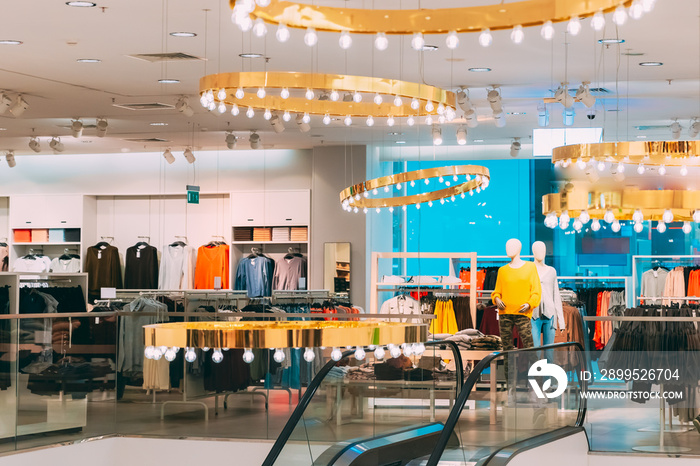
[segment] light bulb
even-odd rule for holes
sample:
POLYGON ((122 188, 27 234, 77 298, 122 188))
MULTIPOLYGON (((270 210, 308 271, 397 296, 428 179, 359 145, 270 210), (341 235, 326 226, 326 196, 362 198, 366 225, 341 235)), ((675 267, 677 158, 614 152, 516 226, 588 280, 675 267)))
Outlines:
POLYGON ((248 364, 252 363, 255 358, 253 353, 250 349, 246 348, 242 357, 243 361, 248 364))
POLYGON ((597 165, 598 170, 600 171, 604 171, 606 167, 606 165, 604 161, 599 161, 597 165))
POLYGON ((663 214, 662 218, 665 223, 669 223, 673 222, 674 216, 672 210, 668 209, 666 209, 663 214))
POLYGON ((633 228, 636 233, 642 233, 642 232, 644 228, 643 223, 639 222, 638 222, 636 223, 635 223, 633 228))
POLYGON ((203 352, 207 352, 211 349, 208 347, 203 347, 202 350, 203 352))
POLYGON ((342 352, 339 348, 335 347, 334 347, 331 353, 331 358, 332 360, 337 362, 338 361, 342 358, 342 352))
POLYGON ((387 126, 392 127, 394 126, 395 122, 394 117, 390 115, 387 119, 386 124, 387 122, 387 126))
POLYGON ((238 99, 240 99, 244 98, 245 94, 243 90, 240 88, 238 88, 235 93, 235 97, 238 99))
POLYGON ((238 108, 237 104, 233 104, 232 108, 231 109, 231 113, 234 117, 235 116, 239 115, 240 111, 239 106, 238 108))
POLYGON ((444 177, 442 176, 441 175, 438 179, 439 183, 444 183, 444 177))
POLYGON ((609 224, 613 222, 615 220, 615 216, 612 210, 608 209, 604 215, 604 221, 609 224))
POLYGON ((409 116, 406 121, 407 125, 409 126, 413 126, 415 124, 415 120, 413 116, 409 116))
POLYGON ((691 226, 690 222, 683 222, 682 230, 685 234, 689 234, 692 230, 692 224, 691 226))
POLYGON ((435 108, 433 103, 432 101, 428 101, 425 106, 425 110, 428 112, 432 112, 435 108))
POLYGON ((253 34, 257 37, 261 37, 265 36, 267 32, 267 28, 262 18, 257 18, 254 22, 252 30, 253 30, 253 34))
POLYGON ((358 207, 354 207, 353 211, 354 213, 358 213, 359 211, 358 207))
POLYGON ((381 213, 381 209, 378 207, 377 209, 376 207, 376 212, 377 214, 381 213))
POLYGON ((309 362, 313 362, 315 358, 315 354, 312 348, 308 348, 308 346, 305 350, 304 354, 303 356, 305 361, 309 362))
POLYGON ((217 364, 222 362, 223 360, 223 354, 220 348, 216 348, 212 354, 212 361, 217 364))
POLYGON ((579 219, 583 225, 587 224, 590 220, 590 216, 587 210, 582 210, 579 216, 579 219))
POLYGON ((211 101, 213 102, 209 102, 207 107, 209 111, 211 111, 215 110, 217 106, 216 106, 215 102, 211 101))
POLYGON ((643 222, 644 218, 642 211, 639 209, 637 209, 633 214, 632 219, 635 223, 639 223, 643 222))
POLYGON ((164 353, 164 358, 169 362, 171 362, 175 360, 177 354, 175 350, 171 348, 164 353))
POLYGON ((620 231, 621 230, 621 226, 618 220, 616 220, 612 223, 611 228, 611 230, 616 233, 620 231))
POLYGON ((416 204, 416 209, 419 210, 420 210, 421 206, 420 204, 416 204))
POLYGON ((385 351, 383 347, 379 346, 374 351, 374 355, 377 360, 383 360, 385 355, 385 351))
POLYGON ((413 350, 412 345, 408 344, 404 344, 402 345, 403 349, 403 353, 406 357, 410 357, 413 353, 413 350))
POLYGON ((479 44, 483 47, 487 47, 491 45, 493 41, 493 38, 491 34, 490 29, 486 29, 482 30, 478 40, 479 40, 479 44))
POLYGON ((374 120, 372 116, 373 115, 369 115, 366 120, 366 124, 368 127, 372 127, 374 124, 374 120))
POLYGON ((266 109, 263 116, 264 116, 264 119, 269 121, 271 119, 272 115, 270 109, 266 109))
POLYGON ((432 125, 433 123, 433 119, 431 115, 427 115, 425 119, 425 124, 428 125, 432 125))
POLYGON ((366 208, 367 207, 363 208, 363 213, 366 214, 368 213, 368 209, 366 208))
POLYGON ((289 90, 286 87, 282 89, 280 93, 280 97, 283 99, 285 99, 289 98, 290 94, 289 90))
POLYGON ((560 217, 560 223, 566 223, 568 224, 570 220, 570 216, 569 215, 567 210, 563 211, 560 217))
POLYGON ((266 95, 266 90, 262 87, 258 89, 256 94, 260 99, 264 99, 266 95))
POLYGON ((285 122, 287 122, 291 121, 291 115, 289 111, 285 111, 283 114, 283 117, 282 117, 285 122))
POLYGON ((403 102, 400 96, 396 95, 393 101, 394 106, 399 107, 403 106, 403 102))
POLYGON ((352 44, 352 38, 348 31, 343 31, 340 36, 339 41, 339 45, 342 49, 346 50, 350 48, 352 44))
POLYGON ((621 162, 617 164, 617 172, 620 173, 624 173, 625 169, 625 165, 621 162))
POLYGON ((202 107, 207 108, 209 103, 207 99, 207 98, 206 94, 202 94, 200 98, 200 105, 201 103, 202 107))
POLYGON ((411 46, 414 50, 418 51, 422 51, 423 48, 425 44, 425 40, 422 33, 418 32, 419 33, 415 33, 411 41, 411 46))
POLYGON ((541 36, 546 40, 550 40, 553 38, 555 30, 554 29, 552 21, 546 21, 543 25, 540 32, 541 32, 541 36))
POLYGON ((329 97, 331 101, 335 101, 334 102, 339 100, 340 96, 338 92, 338 91, 335 90, 331 91, 331 92, 329 97))
POLYGON ((380 51, 386 50, 388 47, 388 39, 385 33, 381 32, 378 32, 375 38, 374 44, 376 49, 380 51))
POLYGON ((205 95, 207 102, 213 102, 214 100, 214 95, 212 90, 210 88, 205 94, 205 95))
POLYGON ((445 113, 445 107, 443 103, 439 103, 436 110, 439 116, 440 115, 444 115, 445 113))
POLYGON ((656 0, 642 0, 642 5, 645 13, 651 12, 654 7, 656 0))
POLYGON ((359 92, 355 91, 353 94, 353 101, 356 103, 360 103, 362 100, 362 96, 359 92))
POLYGON ((646 170, 643 164, 641 163, 640 163, 637 168, 637 173, 641 175, 645 173, 646 170))
POLYGON ((304 113, 304 115, 302 117, 302 122, 307 124, 310 123, 310 115, 308 113, 304 113))
POLYGON ((247 111, 246 112, 246 116, 249 118, 253 118, 255 113, 252 107, 248 107, 247 111))
POLYGON ((392 346, 390 349, 390 354, 392 358, 398 358, 401 354, 401 348, 397 346, 392 345, 392 346))
POLYGON ((366 355, 366 353, 362 347, 357 347, 357 348, 355 351, 354 356, 356 360, 361 361, 365 359, 366 355))
POLYGON ((372 194, 376 196, 378 193, 378 189, 375 188, 372 190, 372 194))
POLYGON ((284 43, 288 41, 290 37, 290 33, 288 28, 287 27, 284 23, 279 23, 276 33, 276 37, 279 42, 284 43))
POLYGON ((283 362, 285 358, 285 354, 283 350, 278 348, 279 349, 276 349, 273 355, 273 359, 278 363, 279 363, 283 362))
POLYGON ((225 100, 227 96, 227 93, 225 89, 223 88, 222 88, 218 91, 217 96, 219 100, 225 100))
POLYGON ((579 170, 583 170, 585 169, 587 165, 586 162, 581 159, 578 159, 576 163, 577 168, 581 169, 579 170))
POLYGON ((524 38, 524 33, 523 29, 521 25, 516 25, 513 29, 510 36, 511 40, 516 44, 520 44, 523 42, 524 38))
POLYGON ((455 49, 458 47, 459 43, 459 38, 456 32, 455 31, 451 31, 448 35, 446 39, 446 46, 450 49, 455 49))
POLYGON ((593 16, 591 20, 591 27, 596 31, 600 31, 604 28, 605 24, 605 17, 602 11, 597 11, 593 16))
POLYGON ((615 10, 612 16, 612 18, 613 22, 619 26, 621 26, 625 24, 627 20, 627 13, 625 8, 623 5, 619 5, 615 10))
POLYGON ((307 46, 312 47, 316 45, 318 41, 318 37, 316 32, 314 28, 308 28, 304 36, 304 41, 307 46))
POLYGON ((582 28, 580 20, 578 17, 575 17, 571 18, 567 25, 567 32, 573 36, 574 36, 578 35, 582 28))
POLYGON ((428 204, 429 207, 432 207, 433 206, 433 202, 431 201, 429 201, 428 204))
POLYGON ((373 100, 376 105, 381 105, 383 101, 383 99, 381 95, 377 93, 375 95, 373 100))
POLYGON ((413 179, 410 183, 411 188, 412 187, 415 187, 415 182, 413 179))
POLYGON ((575 219, 573 223, 573 227, 575 231, 580 232, 583 226, 583 224, 579 219, 575 219))
POLYGON ((660 176, 664 176, 667 172, 666 167, 663 165, 662 164, 659 168, 658 172, 660 176))
POLYGON ((384 192, 387 193, 390 191, 390 188, 387 186, 384 187, 384 192))
POLYGON ((591 224, 591 229, 595 232, 599 231, 601 227, 600 222, 598 219, 593 219, 592 223, 591 224))
POLYGON ((389 207, 389 212, 392 213, 394 212, 394 207, 389 207))
POLYGON ((366 191, 364 191, 363 194, 364 197, 367 198, 369 197, 369 193, 366 191))
POLYGON ((693 221, 696 223, 700 223, 700 210, 695 210, 693 214, 693 221))
POLYGON ((629 11, 629 16, 634 19, 640 19, 644 13, 644 7, 641 1, 642 0, 634 0, 631 5, 629 11))
POLYGON ((414 98, 411 101, 411 105, 410 105, 413 110, 418 110, 420 106, 420 103, 418 99, 414 98))
POLYGON ((659 221, 657 225, 657 232, 661 234, 663 234, 666 230, 667 229, 666 225, 663 221, 659 221))
POLYGON ((152 359, 155 349, 153 346, 146 346, 144 350, 144 355, 146 359, 152 359))
POLYGON ((687 176, 688 174, 688 170, 686 166, 684 165, 683 165, 680 170, 680 175, 683 176, 687 176))
POLYGON ((329 125, 331 123, 331 119, 329 115, 327 113, 323 118, 322 122, 323 120, 324 125, 329 125))
POLYGON ((196 359, 196 354, 193 348, 187 348, 185 354, 185 360, 190 363, 193 363, 196 359))
POLYGON ((413 345, 413 351, 415 355, 420 356, 424 354, 425 350, 425 345, 421 342, 420 342, 413 345))
POLYGON ((308 100, 313 100, 315 95, 313 90, 309 88, 306 92, 305 94, 305 98, 308 100))

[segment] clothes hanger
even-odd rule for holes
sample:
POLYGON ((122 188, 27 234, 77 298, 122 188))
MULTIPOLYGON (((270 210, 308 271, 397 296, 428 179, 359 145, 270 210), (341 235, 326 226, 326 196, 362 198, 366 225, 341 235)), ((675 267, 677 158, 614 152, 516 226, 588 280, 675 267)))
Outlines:
POLYGON ((140 249, 143 249, 151 245, 147 244, 149 243, 147 242, 150 241, 150 237, 148 236, 137 236, 137 238, 143 239, 147 239, 149 241, 141 241, 140 241, 135 244, 135 248, 136 247, 140 249))

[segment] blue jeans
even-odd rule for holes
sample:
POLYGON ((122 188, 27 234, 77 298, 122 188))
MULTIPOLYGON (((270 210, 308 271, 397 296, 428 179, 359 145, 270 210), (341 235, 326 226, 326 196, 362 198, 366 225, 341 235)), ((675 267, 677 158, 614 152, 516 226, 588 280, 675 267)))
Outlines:
MULTIPOLYGON (((544 345, 550 345, 554 343, 556 332, 553 318, 548 318, 541 315, 538 319, 533 318, 531 319, 532 329, 532 334, 534 347, 540 347, 544 345)), ((553 361, 553 350, 546 350, 546 359, 551 362, 553 361)))

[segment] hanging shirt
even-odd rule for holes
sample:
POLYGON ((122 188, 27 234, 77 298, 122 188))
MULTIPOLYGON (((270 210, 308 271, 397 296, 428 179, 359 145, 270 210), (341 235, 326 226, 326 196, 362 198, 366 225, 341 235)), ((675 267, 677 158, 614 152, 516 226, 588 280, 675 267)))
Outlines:
POLYGON ((297 290, 306 288, 307 268, 307 260, 303 257, 295 256, 288 259, 286 257, 277 261, 275 265, 272 287, 273 290, 297 290), (300 278, 304 279, 304 286, 300 288, 300 278))
POLYGON ((125 270, 124 285, 126 289, 156 289, 158 284, 158 268, 157 249, 151 245, 134 245, 127 249, 125 261, 125 270))
MULTIPOLYGON (((662 297, 664 292, 664 288, 669 271, 662 268, 652 269, 648 270, 642 274, 641 287, 641 296, 650 298, 657 297, 662 297)), ((658 305, 658 300, 649 300, 647 304, 651 303, 652 304, 656 301, 658 305)))
POLYGON ((13 265, 13 272, 41 273, 50 271, 51 261, 47 256, 41 256, 35 255, 16 259, 13 265))
POLYGON ((0 271, 8 271, 9 267, 9 250, 8 246, 0 246, 0 271))
POLYGON ((121 267, 118 248, 110 245, 88 248, 86 257, 85 270, 88 274, 88 289, 89 297, 91 302, 100 297, 101 293, 101 288, 122 288, 122 283, 121 267))
MULTIPOLYGON (((384 302, 381 307, 380 312, 382 314, 421 314, 421 303, 409 296, 402 295, 390 299, 384 302)), ((392 321, 397 321, 409 323, 413 323, 414 319, 392 319, 392 321)))
POLYGON ((530 318, 534 309, 540 304, 542 292, 538 272, 533 262, 524 262, 521 267, 515 268, 509 264, 504 266, 499 269, 494 291, 492 294, 493 301, 497 298, 501 299, 506 306, 505 310, 499 310, 501 314, 507 314, 524 315, 530 318), (519 312, 520 307, 526 303, 530 305, 528 312, 522 313, 519 312))
POLYGON ((163 252, 160 265, 158 284, 158 289, 167 290, 194 289, 194 250, 188 245, 183 246, 177 245, 169 245, 163 252))
POLYGON ((255 257, 247 257, 242 259, 238 264, 235 283, 235 290, 246 290, 249 297, 271 296, 272 286, 272 280, 274 273, 274 261, 266 256, 259 256, 255 257))
POLYGON ((52 260, 50 266, 50 272, 55 273, 64 273, 68 274, 73 273, 80 273, 80 259, 72 257, 64 259, 57 257, 52 260))
POLYGON ((195 289, 215 289, 216 281, 216 277, 220 278, 221 284, 221 289, 229 289, 229 245, 218 245, 212 246, 206 245, 200 247, 197 254, 197 260, 195 270, 195 289))

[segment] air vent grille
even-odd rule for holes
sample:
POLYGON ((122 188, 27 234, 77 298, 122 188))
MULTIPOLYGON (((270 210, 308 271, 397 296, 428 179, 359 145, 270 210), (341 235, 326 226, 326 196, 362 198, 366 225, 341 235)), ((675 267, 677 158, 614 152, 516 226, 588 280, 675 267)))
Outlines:
POLYGON ((204 60, 204 58, 199 57, 180 52, 174 52, 170 53, 160 53, 140 54, 128 55, 129 57, 154 63, 156 62, 173 61, 181 61, 200 60, 204 60))
POLYGON ((123 140, 126 140, 124 141, 143 143, 161 143, 168 142, 170 141, 165 139, 159 138, 128 138, 123 140))
POLYGON ((147 103, 137 103, 117 104, 113 104, 113 106, 126 109, 133 110, 156 110, 175 109, 174 105, 155 102, 149 102, 147 103))

